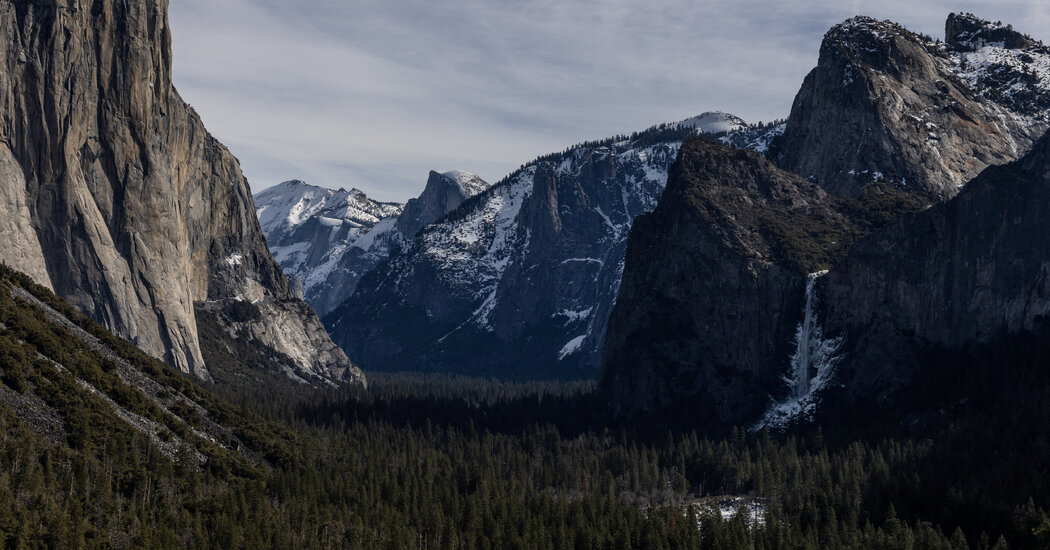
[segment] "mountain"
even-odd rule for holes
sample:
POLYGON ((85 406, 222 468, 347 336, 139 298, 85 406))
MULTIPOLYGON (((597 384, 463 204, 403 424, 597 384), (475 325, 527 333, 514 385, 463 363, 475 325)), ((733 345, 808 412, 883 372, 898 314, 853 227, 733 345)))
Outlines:
MULTIPOLYGON (((1038 325, 1021 311, 1041 312, 1023 296, 1039 296, 1040 246, 1023 252, 1021 232, 1002 232, 1005 226, 1037 231, 1039 212, 1012 212, 1002 201, 1042 199, 1025 187, 994 187, 1003 197, 976 199, 983 180, 1006 169, 991 168, 965 188, 962 180, 991 163, 1013 159, 1030 149, 1030 136, 1047 129, 1043 114, 1002 98, 1041 98, 1050 87, 1039 86, 1027 96, 1008 70, 975 69, 983 84, 969 88, 961 76, 977 54, 1039 66, 1046 57, 1039 44, 966 14, 948 18, 949 43, 938 44, 891 24, 858 17, 832 29, 825 38, 818 67, 807 78, 785 125, 772 128, 768 156, 779 164, 776 170, 762 159, 702 142, 686 144, 657 211, 640 219, 632 231, 621 292, 611 318, 600 382, 608 402, 622 414, 693 419, 694 424, 718 428, 734 425, 781 426, 818 414, 822 397, 842 384, 849 386, 839 405, 878 396, 908 384, 907 373, 939 350, 964 364, 970 346, 1038 325), (946 208, 966 209, 971 226, 963 236, 937 213, 946 208), (1007 284, 1006 296, 986 304, 968 297, 1007 284), (934 146, 929 139, 933 126, 911 124, 921 118, 942 128, 934 146), (924 212, 937 197, 953 196, 962 188, 957 198, 924 212), (925 93, 940 87, 945 91, 940 104, 925 93), (987 263, 1004 262, 1012 267, 989 272, 987 263), (987 211, 974 204, 985 199, 987 211), (855 80, 841 78, 847 69, 855 80)), ((1032 180, 1012 167, 1010 177, 1032 180)))
MULTIPOLYGON (((265 190, 255 195, 256 211, 270 250, 286 274, 299 280, 303 287, 304 298, 321 316, 340 303, 351 293, 361 273, 361 268, 348 270, 340 267, 346 255, 352 255, 361 263, 365 263, 368 250, 353 246, 357 241, 370 232, 385 219, 399 216, 405 205, 373 201, 357 189, 337 191, 309 185, 299 180, 291 180, 265 190)), ((378 257, 385 257, 385 252, 378 257)))
POLYGON ((781 359, 790 356, 790 343, 801 308, 806 274, 827 267, 857 229, 820 186, 778 168, 756 152, 730 148, 703 138, 686 142, 669 174, 666 190, 654 212, 638 217, 630 236, 622 285, 609 324, 601 381, 603 391, 619 410, 630 410, 634 414, 689 415, 698 424, 743 423, 761 413, 768 395, 778 390, 781 359))
POLYGON ((408 200, 401 216, 397 220, 396 227, 403 239, 411 239, 425 226, 437 221, 457 208, 468 199, 485 191, 490 185, 475 174, 461 171, 454 171, 443 173, 431 171, 423 193, 417 198, 408 200))
POLYGON ((692 128, 703 134, 719 137, 725 136, 731 133, 743 131, 749 128, 748 123, 742 119, 729 113, 717 111, 713 112, 705 112, 700 115, 679 122, 678 126, 684 128, 692 128))
POLYGON ((667 172, 683 140, 700 132, 692 122, 661 126, 638 134, 583 144, 533 161, 467 202, 439 222, 426 227, 389 259, 363 278, 351 299, 324 318, 333 338, 356 360, 371 369, 453 371, 509 377, 586 375, 598 368, 608 315, 619 287, 627 235, 634 218, 654 208, 664 188, 667 172))
POLYGON ((422 194, 404 204, 375 202, 359 190, 337 191, 309 185, 297 180, 286 182, 256 194, 257 214, 271 250, 286 273, 302 282, 305 298, 322 317, 344 302, 354 293, 360 278, 389 256, 392 250, 427 224, 437 221, 468 199, 490 186, 477 175, 460 171, 441 173, 432 171, 422 194))
POLYGON ((808 74, 794 102, 778 147, 770 153, 780 167, 817 182, 836 196, 855 197, 872 181, 885 180, 934 201, 951 196, 985 167, 1018 159, 1050 126, 1050 51, 1026 36, 968 15, 951 14, 946 23, 946 42, 937 42, 890 22, 858 16, 832 28, 824 37, 817 67, 808 74))
POLYGON ((232 337, 240 337, 291 361, 299 375, 329 381, 362 380, 360 372, 329 339, 313 311, 295 296, 262 237, 248 185, 234 156, 207 132, 196 113, 181 99, 171 83, 171 38, 165 2, 95 1, 89 9, 72 0, 49 2, 0 2, 0 175, 3 179, 0 221, 0 260, 26 273, 135 345, 183 371, 208 378, 208 359, 201 351, 198 317, 212 318, 232 337))

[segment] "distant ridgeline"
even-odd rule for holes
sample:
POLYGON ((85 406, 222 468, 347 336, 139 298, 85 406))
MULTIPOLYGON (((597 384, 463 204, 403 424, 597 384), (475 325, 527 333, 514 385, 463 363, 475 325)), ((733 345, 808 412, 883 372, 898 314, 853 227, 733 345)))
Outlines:
POLYGON ((695 135, 710 135, 741 146, 764 150, 783 127, 777 123, 750 125, 727 113, 705 113, 697 117, 635 133, 582 144, 536 159, 493 186, 466 172, 431 173, 423 193, 403 206, 372 201, 359 191, 332 191, 292 180, 256 194, 257 211, 271 250, 289 276, 301 280, 305 297, 325 318, 332 336, 369 369, 447 371, 517 378, 594 376, 598 370, 605 323, 619 283, 626 237, 633 218, 654 208, 680 143, 695 135))
POLYGON ((390 255, 391 251, 416 234, 422 227, 439 219, 488 187, 488 183, 473 174, 453 171, 442 174, 431 172, 423 193, 405 204, 376 202, 355 188, 349 191, 324 189, 294 179, 258 193, 255 198, 258 217, 270 248, 287 275, 298 280, 302 284, 304 297, 321 316, 330 312, 353 294, 361 277, 390 255))
POLYGON ((653 209, 663 191, 669 169, 683 141, 702 134, 725 136, 727 132, 753 132, 749 140, 761 144, 774 127, 753 128, 724 113, 710 113, 680 123, 664 125, 630 135, 581 144, 529 163, 421 230, 360 281, 354 295, 323 319, 333 337, 353 359, 370 369, 469 373, 507 378, 594 376, 598 370, 607 321, 619 287, 627 238, 634 218, 653 209))

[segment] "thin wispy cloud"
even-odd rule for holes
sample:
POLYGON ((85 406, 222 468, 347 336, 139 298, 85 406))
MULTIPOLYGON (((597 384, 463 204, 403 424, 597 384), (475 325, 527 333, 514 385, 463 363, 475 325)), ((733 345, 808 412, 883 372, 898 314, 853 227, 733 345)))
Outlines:
POLYGON ((1003 20, 1039 38, 1050 21, 1050 9, 1039 2, 790 1, 636 1, 492 0, 404 1, 272 0, 180 0, 169 5, 174 38, 176 87, 201 115, 209 129, 236 154, 256 191, 292 177, 331 187, 356 187, 381 200, 404 200, 419 193, 429 170, 464 169, 494 182, 527 160, 572 144, 685 118, 706 110, 727 110, 754 122, 786 116, 804 75, 815 65, 821 38, 828 27, 858 13, 896 20, 917 31, 941 37, 948 11, 972 11, 983 17, 1003 20))

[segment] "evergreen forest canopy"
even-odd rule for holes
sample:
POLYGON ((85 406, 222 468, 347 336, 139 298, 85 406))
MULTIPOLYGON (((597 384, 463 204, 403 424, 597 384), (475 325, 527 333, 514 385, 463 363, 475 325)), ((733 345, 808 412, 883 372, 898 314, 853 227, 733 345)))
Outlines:
POLYGON ((220 377, 207 389, 135 350, 21 275, 4 268, 0 274, 0 439, 0 535, 5 547, 122 548, 138 547, 474 549, 497 548, 721 548, 906 548, 1050 548, 1050 443, 1041 427, 1048 423, 1046 375, 1035 369, 1013 369, 1009 380, 984 384, 984 397, 962 405, 946 420, 928 419, 904 429, 877 432, 827 422, 828 429, 802 428, 788 434, 750 433, 740 427, 717 437, 695 432, 687 422, 633 425, 608 418, 590 382, 513 382, 435 376, 372 374, 370 388, 317 391, 274 384, 235 388, 220 377), (165 388, 164 402, 197 402, 201 407, 156 407, 145 392, 125 382, 113 361, 15 290, 22 288, 78 325, 165 388), (164 427, 155 440, 115 413, 114 404, 164 427), (52 430, 32 417, 32 411, 54 411, 52 430), (199 436, 213 422, 229 429, 218 436, 199 436), (178 453, 165 453, 165 441, 183 441, 178 453))

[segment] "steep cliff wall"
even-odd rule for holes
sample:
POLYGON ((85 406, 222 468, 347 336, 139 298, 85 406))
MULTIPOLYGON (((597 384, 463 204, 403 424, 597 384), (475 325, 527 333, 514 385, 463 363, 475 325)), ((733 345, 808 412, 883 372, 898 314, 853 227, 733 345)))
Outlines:
POLYGON ((852 394, 877 397, 907 385, 913 376, 924 368, 921 354, 933 351, 965 351, 979 345, 1005 342, 1024 334, 1043 334, 1050 311, 1050 243, 1043 236, 1050 216, 1050 137, 1043 137, 1026 157, 1012 164, 987 169, 952 200, 905 219, 857 244, 846 259, 829 273, 823 301, 827 333, 845 338, 841 377, 852 394))
POLYGON ((59 0, 42 2, 0 1, 0 176, 5 177, 0 235, 17 246, 0 248, 0 259, 31 275, 135 345, 181 369, 206 378, 207 369, 199 347, 194 306, 220 311, 237 301, 253 301, 261 314, 254 324, 229 324, 229 331, 252 333, 259 343, 294 358, 300 370, 331 379, 356 378, 357 370, 324 334, 315 315, 292 297, 287 281, 267 249, 257 221, 249 189, 235 158, 205 130, 198 116, 178 95, 171 83, 172 64, 166 0, 59 0))
POLYGON ((686 415, 697 424, 716 426, 753 421, 761 412, 772 395, 784 393, 780 377, 788 369, 792 337, 801 314, 807 274, 830 265, 853 230, 849 219, 832 207, 833 201, 819 186, 778 168, 758 154, 699 139, 685 144, 670 173, 666 190, 655 211, 639 218, 631 232, 623 281, 610 321, 602 369, 601 387, 614 408, 631 414, 686 415))

